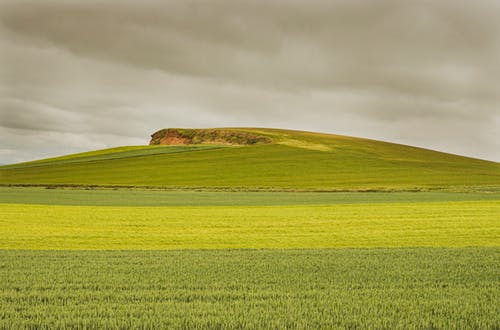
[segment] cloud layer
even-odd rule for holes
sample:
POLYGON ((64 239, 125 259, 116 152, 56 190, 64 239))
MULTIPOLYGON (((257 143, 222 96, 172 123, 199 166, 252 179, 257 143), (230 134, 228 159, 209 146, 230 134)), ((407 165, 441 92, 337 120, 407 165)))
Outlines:
POLYGON ((431 0, 391 0, 369 1, 343 0, 202 1, 62 0, 0 0, 0 164, 110 146, 147 143, 149 134, 162 127, 201 127, 246 126, 279 127, 321 131, 387 140, 500 161, 500 20, 499 1, 431 0))

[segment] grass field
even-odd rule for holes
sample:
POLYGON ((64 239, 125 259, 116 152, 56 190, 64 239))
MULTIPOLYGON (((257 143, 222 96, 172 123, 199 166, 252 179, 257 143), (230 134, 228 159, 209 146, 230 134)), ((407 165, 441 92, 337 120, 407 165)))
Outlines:
POLYGON ((90 328, 265 329, 498 329, 500 322, 498 263, 500 248, 445 249, 441 248, 412 248, 408 249, 259 250, 115 251, 0 251, 0 328, 90 328))
POLYGON ((216 192, 128 190, 89 190, 3 187, 0 191, 0 328, 126 328, 149 327, 188 329, 322 328, 467 329, 497 329, 500 325, 498 304, 500 288, 498 259, 500 255, 500 199, 497 193, 451 193, 447 192, 391 193, 338 193, 216 192))
POLYGON ((440 202, 463 201, 500 201, 500 192, 490 193, 468 192, 388 192, 384 193, 362 192, 246 192, 181 191, 132 189, 49 189, 37 187, 0 187, 0 203, 10 204, 81 205, 104 206, 239 206, 306 205, 357 204, 391 203, 440 202))
POLYGON ((0 328, 41 329, 65 328, 291 329, 500 329, 500 164, 389 143, 346 137, 293 131, 245 129, 272 138, 272 143, 247 146, 213 145, 122 147, 0 167, 0 258, 0 328))
POLYGON ((215 146, 193 146, 155 146, 120 150, 97 151, 86 155, 81 154, 35 162, 0 167, 0 184, 9 184, 137 186, 227 189, 324 190, 413 190, 440 189, 465 191, 481 189, 496 190, 500 189, 500 164, 423 149, 378 141, 333 135, 292 131, 264 129, 245 129, 272 138, 275 143, 246 146, 228 146, 223 148, 215 146))

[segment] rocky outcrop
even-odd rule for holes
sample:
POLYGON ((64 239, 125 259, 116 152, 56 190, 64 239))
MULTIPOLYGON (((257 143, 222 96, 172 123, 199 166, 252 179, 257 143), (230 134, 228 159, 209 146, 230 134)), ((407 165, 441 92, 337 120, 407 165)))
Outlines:
POLYGON ((220 144, 243 145, 251 145, 272 142, 269 137, 242 131, 225 129, 189 129, 169 128, 160 130, 151 135, 150 145, 180 145, 203 144, 220 144))

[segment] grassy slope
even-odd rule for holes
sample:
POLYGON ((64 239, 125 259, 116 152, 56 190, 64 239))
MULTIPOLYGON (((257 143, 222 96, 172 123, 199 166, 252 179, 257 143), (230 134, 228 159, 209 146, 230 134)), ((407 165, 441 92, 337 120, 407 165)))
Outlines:
POLYGON ((206 150, 219 148, 223 146, 208 145, 186 146, 157 146, 130 146, 111 148, 62 156, 9 165, 3 167, 7 169, 15 169, 47 166, 56 163, 59 165, 63 164, 80 163, 92 163, 106 160, 121 159, 135 157, 140 157, 174 153, 187 152, 201 150, 206 150))
MULTIPOLYGON (((333 135, 293 131, 262 129, 243 129, 273 137, 276 143, 241 147, 230 147, 190 152, 159 154, 129 157, 66 163, 59 159, 46 161, 44 166, 29 167, 23 166, 0 166, 0 184, 57 184, 179 187, 204 187, 232 189, 236 188, 303 189, 334 190, 439 188, 455 189, 482 188, 494 189, 500 187, 500 164, 442 153, 424 149, 364 139, 333 135)), ((107 157, 101 153, 100 157, 107 157)))

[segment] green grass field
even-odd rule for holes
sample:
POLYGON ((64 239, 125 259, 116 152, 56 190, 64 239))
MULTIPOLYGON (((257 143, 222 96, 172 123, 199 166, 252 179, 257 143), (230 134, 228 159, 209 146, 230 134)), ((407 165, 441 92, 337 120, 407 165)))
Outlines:
POLYGON ((498 329, 500 322, 498 263, 500 248, 473 248, 457 249, 435 248, 404 249, 212 250, 150 251, 0 251, 0 328, 61 328, 105 328, 114 329, 137 328, 200 329, 436 329, 498 329))
POLYGON ((208 146, 180 146, 154 146, 121 150, 99 151, 84 155, 80 154, 41 161, 0 167, 0 184, 78 185, 175 187, 220 189, 329 190, 415 190, 440 189, 464 191, 482 189, 499 191, 500 183, 500 164, 423 149, 378 141, 342 136, 294 131, 263 129, 239 129, 273 138, 274 143, 245 146, 208 146))
POLYGON ((239 129, 271 137, 272 143, 247 146, 211 145, 122 147, 0 167, 0 328, 31 329, 75 328, 88 329, 166 328, 185 329, 500 329, 500 164, 389 143, 333 135, 277 130, 239 129))
POLYGON ((498 258, 500 254, 500 201, 497 194, 432 192, 422 193, 252 193, 122 190, 68 190, 33 188, 1 188, 0 198, 0 328, 126 328, 149 327, 186 329, 325 328, 466 329, 470 328, 495 329, 500 326, 498 302, 500 288, 498 258))
POLYGON ((306 205, 357 204, 390 203, 436 202, 465 201, 500 201, 500 192, 489 193, 471 192, 378 192, 245 192, 206 191, 134 189, 49 189, 37 187, 0 187, 0 203, 10 204, 80 205, 103 206, 239 206, 306 205))

